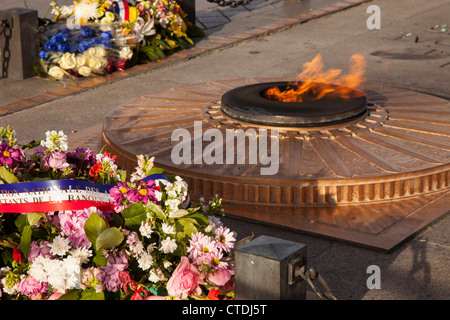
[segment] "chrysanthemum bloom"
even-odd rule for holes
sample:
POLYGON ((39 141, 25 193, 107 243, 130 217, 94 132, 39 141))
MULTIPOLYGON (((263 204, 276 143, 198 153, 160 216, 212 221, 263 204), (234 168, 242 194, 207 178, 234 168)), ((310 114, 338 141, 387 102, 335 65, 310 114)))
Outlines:
POLYGON ((17 149, 10 147, 9 144, 4 143, 0 143, 0 161, 1 165, 3 165, 7 164, 8 166, 12 166, 14 162, 16 162, 20 161, 20 151, 17 149))
POLYGON ((221 226, 215 229, 216 237, 215 236, 217 248, 218 247, 227 252, 229 252, 234 246, 236 239, 234 234, 230 229, 226 227, 221 226))

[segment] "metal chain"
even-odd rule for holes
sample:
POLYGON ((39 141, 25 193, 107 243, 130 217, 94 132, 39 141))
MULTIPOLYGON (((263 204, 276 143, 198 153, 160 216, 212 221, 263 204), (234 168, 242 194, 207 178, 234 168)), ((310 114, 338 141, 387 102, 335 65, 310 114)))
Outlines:
POLYGON ((236 7, 240 5, 244 5, 248 4, 253 0, 206 0, 209 2, 216 3, 220 6, 227 6, 236 7))
POLYGON ((8 19, 5 19, 0 22, 0 72, 1 70, 0 78, 2 77, 6 77, 9 63, 10 56, 9 45, 9 40, 11 37, 11 26, 8 19), (7 34, 7 30, 9 30, 9 34, 7 34))
POLYGON ((295 269, 296 276, 299 276, 303 278, 313 290, 318 297, 323 300, 338 300, 336 296, 332 292, 330 288, 326 282, 321 275, 312 268, 306 271, 306 266, 301 266, 303 267, 295 269), (321 290, 315 285, 314 280, 318 280, 325 292, 322 294, 321 290))

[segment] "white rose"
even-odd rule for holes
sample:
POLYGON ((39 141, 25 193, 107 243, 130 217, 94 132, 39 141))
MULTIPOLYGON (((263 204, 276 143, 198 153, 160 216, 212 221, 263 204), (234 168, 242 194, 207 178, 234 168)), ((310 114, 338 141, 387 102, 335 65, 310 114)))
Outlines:
POLYGON ((75 54, 69 53, 64 53, 61 57, 59 61, 59 64, 61 68, 66 70, 75 68, 76 64, 76 61, 75 54))
POLYGON ((130 47, 122 47, 119 52, 119 54, 120 58, 128 60, 132 58, 133 54, 133 52, 130 47))
POLYGON ((57 79, 62 79, 65 73, 64 73, 63 69, 57 66, 52 66, 48 71, 49 76, 50 76, 57 79))
POLYGON ((98 47, 95 47, 96 52, 95 55, 99 57, 105 57, 107 53, 105 47, 101 46, 96 46, 98 47))
POLYGON ((84 56, 88 58, 89 57, 94 56, 96 53, 96 49, 92 47, 89 48, 85 51, 83 53, 84 56))
POLYGON ((95 72, 99 71, 102 67, 102 63, 100 59, 96 57, 90 57, 88 60, 88 65, 91 70, 95 72))
POLYGON ((79 66, 78 72, 81 76, 85 76, 86 77, 90 75, 92 71, 88 66, 81 66, 80 68, 79 66))
POLYGON ((78 68, 85 65, 86 63, 86 56, 85 56, 81 54, 80 54, 76 56, 76 65, 78 68))

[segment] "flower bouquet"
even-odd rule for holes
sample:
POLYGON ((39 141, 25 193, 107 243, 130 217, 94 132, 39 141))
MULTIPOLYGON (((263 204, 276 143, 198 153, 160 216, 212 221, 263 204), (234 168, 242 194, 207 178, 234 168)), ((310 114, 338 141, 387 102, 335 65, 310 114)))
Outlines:
POLYGON ((125 173, 117 166, 115 157, 107 153, 94 154, 88 148, 80 148, 68 153, 67 138, 63 132, 48 131, 45 139, 19 147, 13 131, 10 127, 0 129, 0 265, 0 299, 16 300, 43 299, 124 299, 139 300, 162 299, 229 299, 234 297, 234 266, 231 258, 236 239, 235 233, 221 223, 216 214, 222 214, 221 201, 217 196, 206 204, 203 199, 195 206, 190 203, 187 184, 179 177, 166 177, 159 168, 153 166, 154 159, 142 155, 138 156, 138 165, 128 182, 125 173))
POLYGON ((159 0, 147 1, 137 0, 135 6, 124 0, 79 0, 68 6, 58 6, 55 0, 51 2, 49 10, 55 17, 55 22, 45 25, 41 31, 41 68, 37 68, 37 73, 55 79, 62 79, 68 76, 77 77, 84 77, 93 74, 104 74, 123 69, 137 63, 145 63, 161 59, 175 50, 188 48, 194 43, 188 35, 188 30, 197 30, 192 24, 185 20, 185 14, 175 0, 159 0))

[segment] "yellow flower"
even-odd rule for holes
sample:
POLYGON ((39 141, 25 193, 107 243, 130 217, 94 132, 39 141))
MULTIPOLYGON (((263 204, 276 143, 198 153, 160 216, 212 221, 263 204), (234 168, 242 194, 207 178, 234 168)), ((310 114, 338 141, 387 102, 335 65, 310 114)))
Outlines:
POLYGON ((136 7, 131 7, 130 5, 129 10, 129 21, 130 23, 134 23, 137 19, 138 14, 137 11, 136 7))

